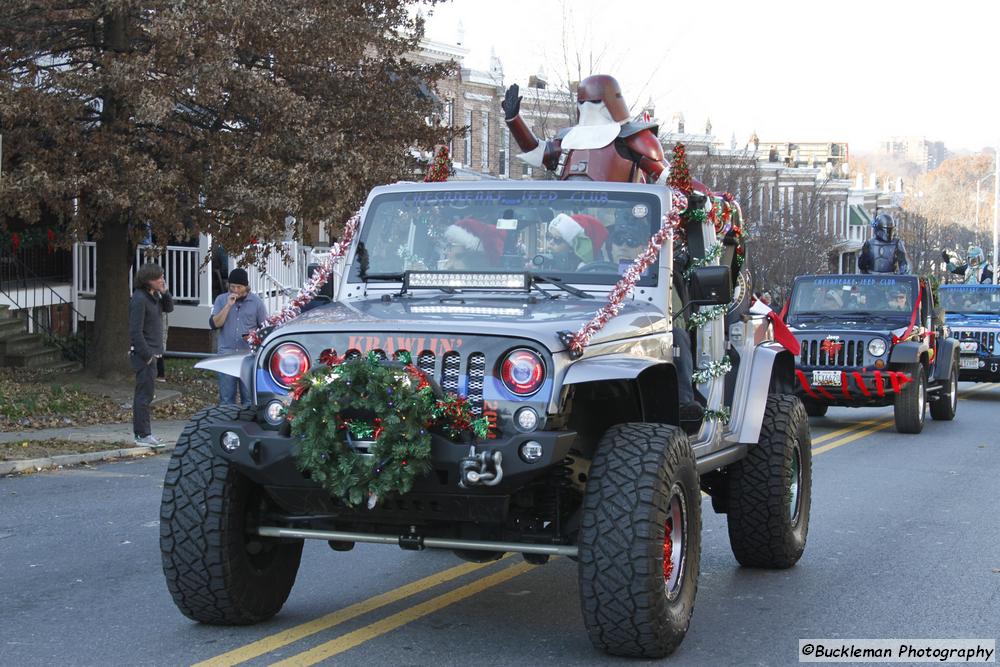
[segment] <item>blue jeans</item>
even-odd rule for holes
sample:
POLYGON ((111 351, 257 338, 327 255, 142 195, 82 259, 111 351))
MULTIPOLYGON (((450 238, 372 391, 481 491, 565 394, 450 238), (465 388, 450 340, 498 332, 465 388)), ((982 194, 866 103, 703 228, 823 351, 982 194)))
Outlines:
POLYGON ((220 373, 218 381, 219 383, 219 405, 226 405, 233 404, 247 406, 251 405, 251 399, 250 392, 247 386, 238 378, 220 373), (237 401, 237 387, 239 387, 240 401, 237 401))

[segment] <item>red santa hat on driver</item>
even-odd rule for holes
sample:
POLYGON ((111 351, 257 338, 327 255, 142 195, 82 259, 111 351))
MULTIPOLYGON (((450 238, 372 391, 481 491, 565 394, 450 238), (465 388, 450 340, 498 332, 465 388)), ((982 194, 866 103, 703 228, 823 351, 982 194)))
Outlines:
POLYGON ((450 225, 445 229, 444 236, 449 243, 459 245, 470 251, 482 251, 488 260, 495 262, 502 256, 504 244, 504 233, 493 226, 472 218, 463 218, 450 225))
POLYGON ((596 218, 586 214, 575 214, 571 216, 560 213, 554 217, 548 226, 549 233, 561 238, 574 249, 575 254, 585 262, 590 262, 601 256, 600 251, 608 236, 607 228, 596 218))

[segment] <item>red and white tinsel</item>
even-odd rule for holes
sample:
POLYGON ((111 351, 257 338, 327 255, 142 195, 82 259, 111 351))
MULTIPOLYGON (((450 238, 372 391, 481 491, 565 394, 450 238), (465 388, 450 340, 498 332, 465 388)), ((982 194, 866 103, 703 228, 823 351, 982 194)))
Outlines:
POLYGON ((262 344, 264 332, 272 327, 284 324, 298 316, 301 312, 301 308, 313 300, 328 280, 336 262, 345 256, 360 225, 361 208, 346 222, 341 239, 331 247, 329 255, 323 263, 315 271, 313 276, 300 290, 291 303, 280 311, 271 315, 256 329, 247 334, 246 339, 251 349, 255 351, 262 344))
POLYGON ((662 246, 668 239, 672 241, 681 224, 680 213, 687 208, 687 198, 675 189, 672 195, 672 203, 670 212, 663 215, 660 229, 650 239, 646 248, 627 269, 608 295, 608 303, 598 311, 591 320, 586 323, 575 333, 565 332, 564 340, 572 357, 579 357, 592 338, 597 333, 613 318, 619 313, 627 296, 631 293, 644 271, 657 260, 662 246))

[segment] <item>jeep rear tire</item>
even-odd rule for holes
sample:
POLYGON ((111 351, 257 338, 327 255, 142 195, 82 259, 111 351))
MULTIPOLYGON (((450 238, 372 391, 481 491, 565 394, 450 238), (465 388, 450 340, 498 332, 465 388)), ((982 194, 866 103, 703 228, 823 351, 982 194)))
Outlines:
POLYGON ((806 412, 809 417, 822 417, 826 415, 829 407, 827 404, 819 403, 811 401, 805 401, 804 405, 806 412))
POLYGON ((959 369, 956 361, 951 368, 948 376, 938 392, 934 401, 930 403, 929 407, 932 418, 937 421, 950 421, 954 419, 957 410, 958 390, 958 383, 959 369))
POLYGON ((768 568, 789 568, 798 561, 804 550, 808 533, 811 499, 811 438, 805 409, 799 399, 790 395, 769 395, 758 442, 750 447, 746 457, 727 468, 728 496, 728 528, 731 550, 742 566, 768 568))
POLYGON ((169 590, 176 605, 185 616, 203 623, 226 625, 246 625, 266 620, 278 612, 286 601, 295 579, 302 551, 302 541, 273 540, 252 535, 253 517, 263 499, 262 492, 224 459, 214 453, 207 426, 216 421, 253 421, 254 411, 233 406, 222 406, 201 411, 187 424, 178 440, 166 473, 160 513, 160 544, 163 568, 169 590))
POLYGON ((896 429, 899 433, 916 434, 921 432, 925 424, 926 392, 926 381, 923 365, 918 363, 905 369, 907 373, 911 378, 911 382, 904 385, 894 399, 894 416, 896 429))
POLYGON ((591 467, 585 494, 579 542, 579 575, 581 607, 592 645, 614 655, 651 658, 667 656, 679 646, 689 626, 697 590, 701 548, 701 498, 695 458, 687 436, 677 427, 659 424, 633 423, 612 426, 601 438, 591 467))

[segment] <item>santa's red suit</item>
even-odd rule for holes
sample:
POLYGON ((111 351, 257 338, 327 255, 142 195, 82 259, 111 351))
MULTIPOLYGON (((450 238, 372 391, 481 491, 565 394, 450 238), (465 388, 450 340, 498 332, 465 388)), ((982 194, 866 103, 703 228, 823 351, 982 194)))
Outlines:
POLYGON ((609 75, 595 75, 582 80, 577 91, 579 118, 578 124, 560 131, 552 140, 544 141, 537 139, 519 114, 521 98, 516 83, 508 88, 502 105, 507 125, 518 146, 525 152, 518 157, 533 167, 549 169, 562 180, 579 179, 598 181, 631 182, 665 182, 669 171, 665 162, 663 149, 657 137, 655 124, 631 122, 618 82, 609 75))

